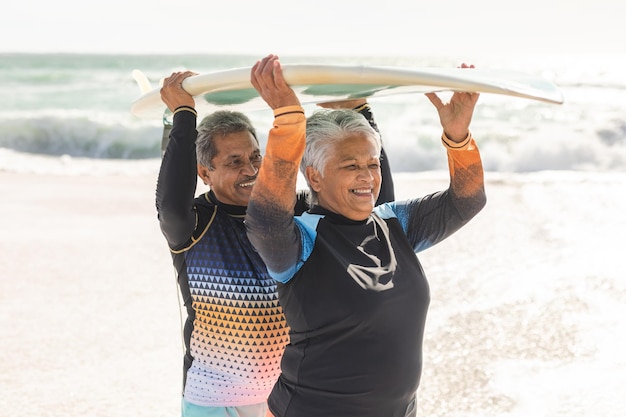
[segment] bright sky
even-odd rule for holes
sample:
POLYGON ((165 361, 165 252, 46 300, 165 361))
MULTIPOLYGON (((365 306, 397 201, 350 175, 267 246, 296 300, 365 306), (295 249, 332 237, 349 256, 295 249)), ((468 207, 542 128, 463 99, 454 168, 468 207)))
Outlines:
POLYGON ((106 1, 46 0, 19 0, 4 9, 0 17, 0 52, 169 53, 212 53, 302 55, 418 55, 436 53, 459 55, 517 53, 624 53, 626 6, 624 0, 571 0, 564 2, 545 0, 518 0, 518 5, 502 0, 358 0, 181 0, 110 0, 106 1))

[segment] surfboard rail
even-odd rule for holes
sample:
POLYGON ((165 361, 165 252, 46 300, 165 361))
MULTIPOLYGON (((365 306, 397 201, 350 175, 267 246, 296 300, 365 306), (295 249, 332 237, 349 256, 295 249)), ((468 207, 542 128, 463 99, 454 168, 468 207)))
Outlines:
MULTIPOLYGON (((286 80, 298 95, 302 104, 306 104, 366 97, 373 97, 400 94, 452 91, 474 92, 506 95, 561 105, 564 101, 560 88, 547 79, 515 71, 497 69, 455 68, 439 68, 433 67, 419 68, 355 65, 300 64, 283 64, 283 72, 286 80)), ((268 108, 250 82, 250 66, 205 73, 186 78, 181 86, 194 97, 197 107, 221 108, 228 107, 240 110, 255 110, 268 108)), ((150 117, 162 114, 165 106, 160 97, 160 87, 147 91, 146 82, 140 71, 134 70, 133 75, 143 94, 131 104, 131 113, 138 117, 150 117)))

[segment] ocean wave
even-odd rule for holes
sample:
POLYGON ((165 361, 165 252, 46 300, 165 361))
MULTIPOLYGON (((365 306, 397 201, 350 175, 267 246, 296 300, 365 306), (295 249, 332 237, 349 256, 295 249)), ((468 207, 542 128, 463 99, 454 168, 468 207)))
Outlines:
MULTIPOLYGON (((173 71, 187 68, 200 72, 250 65, 256 58, 224 55, 137 56, 133 55, 0 55, 0 93, 3 97, 0 107, 0 148, 17 152, 47 156, 135 161, 161 158, 162 125, 160 118, 145 120, 130 115, 130 105, 141 94, 131 74, 134 68, 142 69, 154 85, 173 71)), ((479 67, 508 68, 543 76, 560 86, 565 98, 565 105, 557 106, 540 102, 490 94, 481 95, 471 126, 480 148, 486 169, 501 172, 529 172, 545 170, 577 170, 626 171, 626 119, 623 112, 623 99, 626 82, 620 61, 583 61, 578 58, 548 57, 507 62, 498 57, 495 61, 479 60, 479 67)), ((371 102, 394 172, 411 172, 447 169, 447 159, 439 140, 441 129, 436 111, 422 94, 373 98, 371 102)), ((449 57, 389 58, 325 58, 290 57, 285 62, 323 62, 420 67, 450 67, 457 64, 449 57)), ((262 149, 271 124, 271 113, 248 114, 259 131, 262 149)))
MULTIPOLYGON (((527 126, 522 118, 514 128, 507 118, 501 113, 499 119, 479 118, 472 127, 483 157, 485 169, 498 172, 528 172, 549 170, 626 171, 626 121, 618 119, 609 120, 602 127, 585 123, 564 129, 562 124, 554 121, 527 126)), ((139 121, 120 122, 78 114, 60 117, 49 114, 43 114, 36 117, 29 117, 0 119, 0 147, 18 152, 52 156, 67 156, 77 158, 135 160, 161 158, 162 124, 158 121, 143 122, 139 121)), ((441 129, 427 113, 416 119, 409 110, 404 113, 392 106, 382 108, 379 124, 390 163, 395 172, 414 172, 447 169, 447 158, 440 142, 441 129), (395 114, 397 123, 381 125, 380 120, 386 120, 389 111, 395 114)), ((270 121, 258 118, 252 121, 257 127, 262 148, 264 148, 270 121)))
POLYGON ((42 115, 37 117, 21 118, 13 118, 0 121, 0 147, 28 153, 59 156, 63 155, 101 159, 142 159, 160 157, 160 142, 162 131, 158 126, 142 124, 131 126, 120 123, 112 123, 96 121, 85 116, 65 117, 57 117, 50 115, 42 115))

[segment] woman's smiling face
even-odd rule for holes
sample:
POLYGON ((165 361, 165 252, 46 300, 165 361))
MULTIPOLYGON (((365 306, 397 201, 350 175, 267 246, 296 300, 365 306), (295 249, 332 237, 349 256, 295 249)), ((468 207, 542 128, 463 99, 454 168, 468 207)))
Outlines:
POLYGON ((318 194, 319 206, 341 215, 352 220, 364 220, 370 215, 374 207, 380 190, 381 178, 379 150, 374 140, 364 135, 356 134, 345 137, 334 146, 331 157, 327 161, 322 174, 312 167, 307 167, 306 171, 309 184, 318 194))

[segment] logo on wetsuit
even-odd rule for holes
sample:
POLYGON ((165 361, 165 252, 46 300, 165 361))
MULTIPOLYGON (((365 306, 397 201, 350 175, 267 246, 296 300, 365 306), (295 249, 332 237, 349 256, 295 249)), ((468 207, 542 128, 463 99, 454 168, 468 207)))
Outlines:
POLYGON ((393 278, 397 265, 395 254, 391 247, 391 243, 389 237, 389 230, 387 224, 383 221, 379 220, 377 216, 370 216, 367 223, 373 225, 373 234, 367 236, 356 248, 373 262, 373 266, 366 266, 353 264, 349 264, 347 268, 348 273, 358 285, 367 290, 371 290, 380 292, 388 290, 394 287, 393 278), (383 266, 380 257, 375 254, 367 251, 374 248, 368 248, 368 243, 375 241, 381 241, 377 231, 380 229, 384 242, 374 246, 384 248, 385 243, 388 256, 389 262, 383 266))

